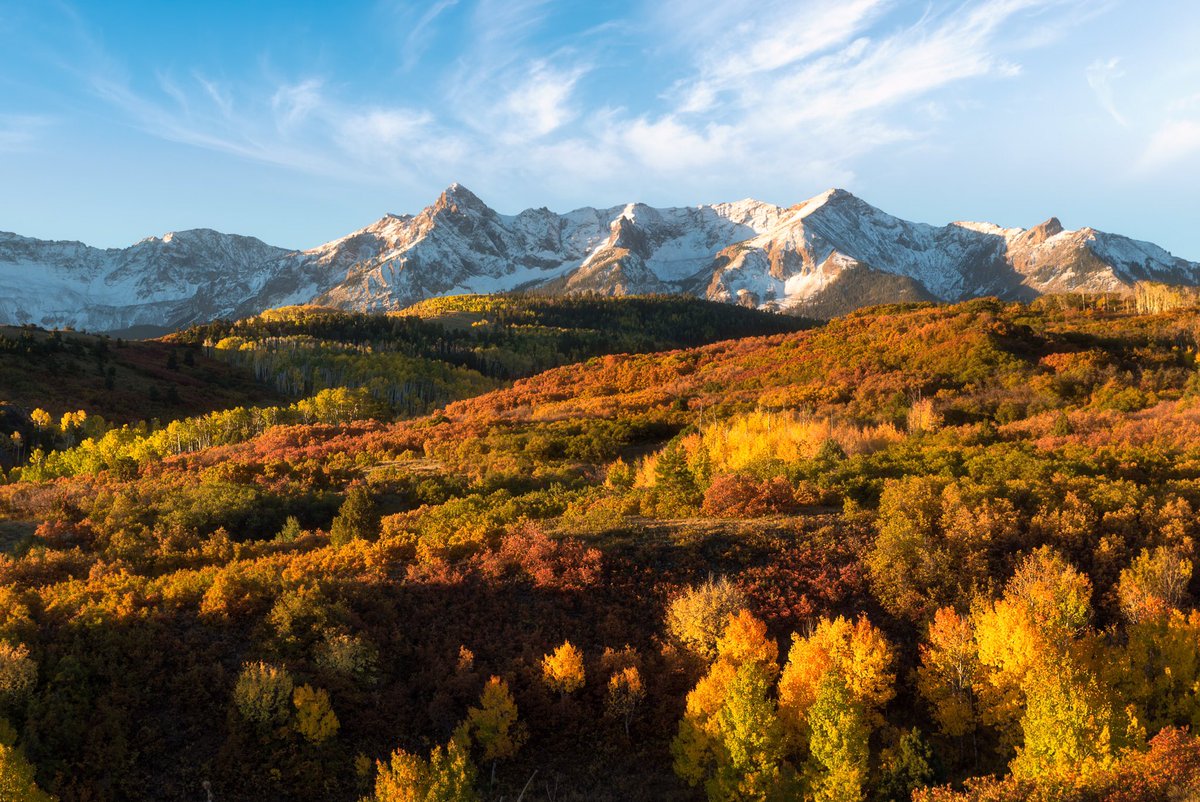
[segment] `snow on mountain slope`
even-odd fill
[[[0,322],[108,330],[139,325],[176,326],[229,313],[261,284],[263,266],[287,252],[252,238],[199,229],[148,238],[125,249],[96,249],[77,242],[48,242],[0,232]]]
[[[655,208],[636,203],[604,209],[586,207],[564,214],[534,208],[515,215],[499,214],[464,187],[454,183],[433,204],[415,215],[388,215],[359,231],[304,252],[275,248],[255,239],[198,229],[147,239],[125,249],[101,250],[70,242],[48,242],[0,233],[0,322],[108,330],[138,325],[176,326],[216,317],[245,315],[284,304],[313,303],[363,311],[397,310],[429,296],[528,289],[548,293],[596,292],[615,295],[654,292],[688,292],[721,301],[814,314],[831,314],[871,303],[923,299],[956,300],[987,295],[1016,299],[1063,291],[1126,291],[1139,279],[1193,285],[1200,283],[1200,264],[1179,259],[1154,245],[1087,228],[1068,232],[1055,218],[1028,230],[967,221],[938,226],[909,222],[887,214],[843,190],[832,189],[788,209],[753,200],[680,208]]]

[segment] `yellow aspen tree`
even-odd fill
[[[742,610],[728,616],[721,635],[717,641],[717,659],[739,665],[754,663],[761,666],[769,679],[774,679],[778,672],[778,644],[768,636],[766,625],[746,610]]]
[[[14,644],[0,640],[0,700],[10,704],[22,701],[36,685],[37,677],[37,664],[30,656],[28,647],[20,643]]]
[[[707,731],[712,720],[723,703],[729,687],[737,673],[738,665],[727,661],[717,661],[697,683],[687,697],[683,722],[693,724],[701,734]]]
[[[630,732],[630,725],[635,712],[645,696],[645,691],[639,670],[636,666],[629,666],[614,673],[609,680],[606,699],[606,709],[609,715],[623,722],[626,737]]]
[[[424,802],[428,785],[428,763],[419,756],[397,748],[387,762],[377,761],[376,774],[372,802]]]
[[[861,800],[867,769],[867,741],[873,728],[883,722],[879,710],[894,694],[893,652],[884,635],[863,616],[853,623],[841,616],[834,619],[822,619],[809,637],[795,635],[779,684],[779,706],[781,719],[797,743],[807,748],[808,754],[804,775],[815,798],[823,800]]]
[[[862,802],[868,772],[870,727],[861,704],[856,703],[841,676],[831,672],[823,677],[816,691],[814,701],[808,713],[810,732],[808,748],[809,755],[804,774],[813,802]]]
[[[460,730],[445,747],[436,747],[431,753],[429,764],[429,789],[426,796],[427,802],[473,802],[479,798],[475,788],[476,778],[476,770],[469,753],[469,742]]]
[[[475,788],[476,772],[470,758],[467,740],[460,730],[445,747],[434,747],[428,760],[398,748],[386,762],[376,762],[377,773],[371,802],[475,802],[479,797]]]
[[[494,782],[496,760],[509,758],[516,754],[526,740],[527,735],[518,719],[518,709],[505,680],[493,675],[485,685],[481,695],[479,707],[468,708],[467,719],[470,731],[475,740],[483,749],[483,759],[491,763],[492,781]]]
[[[703,782],[707,798],[712,802],[740,800],[768,800],[789,798],[787,790],[794,786],[795,771],[786,760],[786,739],[770,695],[771,681],[761,663],[749,662],[734,669],[717,708],[705,721],[685,716],[672,747],[677,774],[694,786]]]
[[[778,648],[768,636],[764,624],[745,611],[729,616],[718,641],[716,661],[687,697],[686,710],[672,745],[675,773],[691,785],[704,784],[709,800],[768,799],[788,787],[795,772],[785,761],[786,741],[770,691],[774,679],[778,674]]]
[[[718,640],[716,661],[688,695],[684,721],[692,721],[704,729],[723,704],[728,689],[741,665],[749,662],[759,665],[767,677],[772,680],[778,675],[778,647],[767,635],[765,625],[743,610],[728,617],[723,628],[724,635]]]
[[[322,689],[316,689],[306,684],[295,688],[293,695],[293,703],[296,709],[295,730],[311,743],[319,744],[335,736],[340,727],[340,723],[332,708],[328,693]]]
[[[1118,599],[1122,613],[1128,622],[1133,623],[1166,617],[1171,612],[1179,609],[1192,575],[1193,567],[1191,561],[1175,551],[1161,546],[1152,551],[1144,549],[1130,567],[1121,571],[1118,587]]]
[[[1052,647],[1065,648],[1086,628],[1091,615],[1091,583],[1087,576],[1078,571],[1060,554],[1047,547],[1042,547],[1025,559],[1005,587],[1004,601],[1022,608],[1037,631]]]
[[[1122,698],[1133,704],[1138,718],[1151,734],[1167,726],[1188,726],[1195,730],[1200,727],[1200,613],[1194,611],[1187,616],[1176,611],[1165,617],[1143,620],[1127,625],[1125,632],[1126,638],[1118,660],[1110,660],[1107,667],[1110,684],[1120,689]]]
[[[919,646],[921,662],[917,674],[919,692],[928,703],[940,732],[949,737],[960,738],[975,731],[977,724],[976,704],[974,687],[979,673],[979,663],[972,625],[968,618],[947,607],[937,611],[929,627],[926,642]]]
[[[1023,740],[1010,766],[1013,775],[1020,779],[1043,780],[1050,778],[1070,782],[1089,777],[1096,772],[1110,767],[1114,761],[1113,739],[1114,719],[1111,709],[1093,678],[1060,664],[1035,670],[1026,685],[1026,706],[1021,721]]]
[[[1004,741],[1014,746],[1020,736],[1019,721],[1023,712],[1030,673],[1040,666],[1062,665],[1078,658],[1080,636],[1084,634],[1090,614],[1091,585],[1087,577],[1077,571],[1058,553],[1044,547],[1026,557],[1006,586],[1001,600],[979,606],[972,614],[981,669],[976,687],[980,702],[981,719],[999,730]]]
[[[1001,599],[975,612],[975,633],[981,667],[980,695],[985,721],[996,724],[1017,755],[1010,764],[1015,777],[1026,779],[1048,778],[1073,783],[1111,765],[1118,747],[1115,742],[1137,736],[1141,728],[1134,715],[1124,722],[1113,710],[1111,689],[1102,686],[1096,668],[1094,634],[1089,630],[1091,582],[1056,552],[1043,547],[1026,558],[1006,585]]]
[[[291,712],[294,686],[292,675],[285,669],[262,662],[245,664],[234,687],[234,703],[244,719],[265,730],[280,727],[288,721]]]
[[[700,585],[688,589],[672,600],[668,607],[666,615],[666,629],[679,644],[705,661],[711,663],[717,656],[717,642],[730,615],[744,608],[746,601],[739,588],[724,577],[717,579],[710,579]]]
[[[803,741],[807,736],[807,717],[821,683],[827,675],[834,674],[840,677],[851,700],[862,707],[864,713],[873,724],[880,723],[878,710],[894,696],[893,652],[884,635],[863,616],[853,622],[841,616],[834,619],[821,619],[813,633],[807,637],[794,635],[787,662],[779,683],[779,700],[781,715],[791,731]]]
[[[947,601],[945,590],[954,584],[954,566],[941,536],[939,523],[942,511],[942,493],[947,481],[939,477],[909,477],[886,481],[880,498],[875,541],[864,562],[875,594],[891,614],[917,621]]]
[[[77,438],[77,434],[82,431],[88,420],[88,416],[86,410],[77,410],[77,411],[64,413],[60,420],[59,428],[62,433],[67,439],[69,447],[75,445]]]
[[[544,656],[542,662],[543,679],[549,688],[560,693],[563,699],[569,694],[582,687],[585,682],[585,669],[581,652],[568,639],[552,653]]]
[[[705,786],[709,800],[767,800],[784,798],[786,788],[792,783],[793,771],[786,761],[786,741],[771,695],[771,679],[761,663],[747,662],[739,668],[727,692],[725,701],[715,718],[720,757],[716,762],[715,770]]]

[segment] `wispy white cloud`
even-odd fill
[[[513,60],[519,59],[523,51],[522,45],[542,26],[552,10],[551,0],[478,0],[471,16],[472,41],[471,50],[493,51],[485,54],[488,59],[496,59],[498,53],[509,53]]]
[[[1175,177],[1200,175],[1200,92],[1193,91],[1200,86],[1200,61],[1181,64],[1179,73],[1171,76],[1174,93],[1165,97],[1159,95],[1153,105],[1144,105],[1134,128],[1144,144],[1133,164],[1133,174],[1141,178],[1158,177],[1169,168]],[[1186,87],[1191,90],[1179,94],[1178,90]]]
[[[431,34],[439,17],[457,5],[460,0],[437,0],[431,3],[408,29],[401,52],[402,65],[405,71],[411,71],[428,49],[430,45]],[[401,16],[405,23],[408,24],[409,14],[408,9],[403,9]]]
[[[203,88],[204,92],[225,118],[231,118],[234,113],[232,96],[220,85],[216,82],[208,79],[198,72],[194,72],[193,76],[197,83]]]
[[[587,71],[586,64],[567,51],[546,52],[530,41],[546,23],[551,9],[545,0],[481,0],[474,7],[465,28],[466,40],[453,66],[441,79],[445,102],[439,113],[481,131],[513,141],[520,139],[523,131],[530,136],[539,136],[554,128],[566,117],[571,94],[580,76]],[[531,124],[525,118],[528,112],[541,117]],[[523,102],[529,104],[527,109],[520,106]]]
[[[130,123],[152,135],[166,140],[311,173],[354,178],[356,172],[365,179],[370,173],[351,164],[330,147],[328,137],[314,136],[311,126],[320,125],[327,129],[339,116],[320,94],[319,83],[310,81],[276,87],[267,92],[254,92],[244,106],[255,111],[245,114],[234,113],[234,101],[218,102],[210,97],[202,82],[193,87],[161,80],[162,95],[155,95],[137,90],[119,76],[95,74],[91,78],[92,91],[100,98],[123,113]]]
[[[1163,124],[1154,132],[1136,164],[1143,172],[1156,172],[1194,157],[1200,162],[1200,120],[1169,120]]]
[[[722,160],[739,161],[737,130],[730,125],[710,124],[700,127],[685,124],[675,117],[668,116],[656,120],[638,119],[622,126],[621,144],[637,157],[641,168],[669,173],[709,166]]]
[[[330,138],[350,161],[349,170],[355,173],[370,170],[375,181],[391,182],[395,181],[418,182],[425,174],[443,170],[470,157],[469,144],[455,133],[442,129],[427,111],[394,108],[376,108],[339,114],[331,122]]]
[[[581,66],[568,70],[558,69],[544,62],[535,62],[529,66],[527,75],[505,94],[503,100],[496,109],[502,118],[498,131],[507,141],[519,143],[532,138],[543,137],[561,128],[579,115],[578,109],[573,102],[573,94],[576,84],[585,71]]]
[[[1190,95],[1178,98],[1170,102],[1167,109],[1169,114],[1183,114],[1200,112],[1200,93]]]
[[[668,4],[667,35],[675,37],[681,50],[699,52],[697,82],[714,90],[738,86],[746,79],[783,69],[829,50],[858,36],[872,20],[892,4],[892,0],[809,0],[805,2],[771,2],[763,4],[751,16],[735,4],[722,3],[709,8],[689,2]],[[697,51],[692,49],[702,43],[708,45]]]
[[[4,114],[0,116],[0,152],[15,152],[29,150],[36,146],[39,137],[52,123],[51,119],[42,115]]]
[[[327,102],[323,92],[322,81],[318,79],[307,79],[296,83],[279,86],[271,97],[270,105],[280,130],[287,132],[307,122],[314,113],[319,112],[326,106]]]
[[[1098,60],[1092,63],[1086,70],[1086,77],[1090,88],[1103,109],[1121,126],[1128,126],[1128,123],[1117,107],[1114,97],[1112,82],[1125,76],[1120,66],[1120,58],[1111,58],[1107,60]]]

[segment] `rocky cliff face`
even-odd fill
[[[1188,285],[1200,284],[1200,264],[1180,259],[1154,245],[1086,228],[1069,232],[1055,218],[1030,229],[1007,229],[986,223],[957,222],[940,227],[905,221],[887,214],[843,190],[830,190],[788,209],[752,200],[694,207],[657,209],[639,203],[605,209],[585,208],[562,214],[535,208],[516,215],[501,215],[457,183],[417,215],[390,215],[350,235],[305,252],[275,248],[256,239],[197,229],[144,240],[126,249],[99,250],[77,243],[43,241],[0,233],[0,322],[110,330],[139,325],[173,327],[212,318],[245,315],[283,304],[313,303],[364,311],[393,310],[434,295],[530,290],[552,293],[596,292],[613,295],[681,291],[720,301],[813,314],[829,314],[872,303],[920,299],[958,300],[990,294],[1014,300],[1067,291],[1126,291],[1141,279]]]

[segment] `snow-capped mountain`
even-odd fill
[[[987,223],[956,222],[942,227],[908,222],[882,212],[843,190],[830,190],[788,209],[757,201],[658,209],[639,204],[558,214],[542,208],[504,216],[457,183],[417,215],[388,216],[345,237],[304,252],[275,248],[255,239],[196,229],[148,239],[126,249],[99,250],[78,243],[48,242],[0,233],[0,322],[110,330],[137,325],[178,326],[211,318],[243,315],[286,304],[311,303],[364,311],[397,310],[430,296],[523,289],[549,293],[596,292],[615,295],[654,292],[688,292],[716,300],[812,314],[835,313],[871,303],[919,299],[958,300],[986,295],[1015,299],[1066,291],[1127,291],[1140,280],[1200,285],[1200,264],[1177,258],[1157,246],[1086,228],[1068,232],[1055,218],[1031,229],[1003,228]]]
[[[291,252],[285,249],[272,247],[254,238],[224,234],[204,228],[147,238],[125,249],[97,249],[77,242],[43,241],[0,232],[0,323],[33,323],[46,327],[72,327],[103,331],[145,325],[164,327],[223,316],[260,288],[263,268]]]

